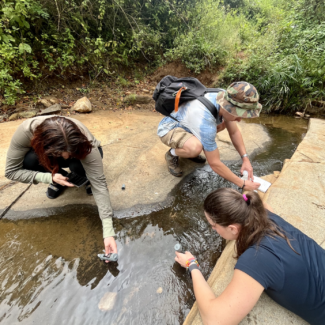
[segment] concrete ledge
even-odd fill
[[[290,161],[286,161],[283,169],[278,178],[268,176],[268,180],[272,182],[272,186],[262,199],[272,206],[276,213],[312,238],[323,247],[325,247],[325,236],[324,232],[325,226],[325,120],[311,119],[309,125],[307,134],[297,149]],[[259,301],[250,313],[244,318],[240,324],[245,325],[252,324],[261,325],[288,324],[303,325],[308,323],[289,311],[280,306],[263,293]],[[229,242],[222,254],[210,276],[208,282],[216,295],[220,295],[232,279],[234,268],[236,261],[233,257],[234,255],[234,242]],[[198,309],[196,302],[191,311],[185,320],[184,325],[196,325],[203,324]]]

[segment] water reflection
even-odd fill
[[[214,189],[231,185],[213,173],[208,166],[197,170],[186,178],[172,193],[174,199],[171,206],[142,217],[114,220],[120,259],[117,263],[105,264],[99,261],[96,255],[102,251],[102,230],[96,207],[68,207],[63,214],[50,217],[16,221],[0,220],[0,324],[32,323],[41,324],[169,324],[181,324],[192,306],[194,298],[191,282],[180,266],[174,262],[174,245],[179,242],[198,257],[205,278],[210,274],[222,250],[222,241],[211,229],[203,217],[202,204],[206,195]],[[272,126],[267,127],[273,141],[266,150],[255,157],[253,163],[255,174],[259,176],[281,169],[283,160],[290,158],[301,138],[301,132],[289,132]],[[240,165],[237,161],[227,165],[235,172],[239,173]]]
[[[221,250],[221,240],[207,225],[202,216],[202,202],[207,191],[221,182],[218,176],[209,177],[210,172],[199,170],[181,185],[179,193],[172,206],[145,216],[129,219],[115,219],[114,226],[117,232],[117,239],[120,256],[119,262],[106,265],[96,257],[101,250],[101,224],[94,207],[70,207],[63,215],[12,222],[7,220],[1,221],[0,238],[0,281],[2,288],[0,311],[1,323],[7,324],[38,319],[45,318],[47,324],[67,323],[99,324],[106,320],[111,324],[130,324],[130,320],[136,324],[177,324],[182,321],[193,303],[193,294],[188,277],[174,261],[173,247],[177,241],[200,257],[203,273],[207,276],[215,264]],[[101,300],[108,292],[116,294],[115,307],[109,311],[109,301],[101,304],[101,311],[98,306]]]

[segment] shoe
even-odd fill
[[[182,172],[183,173],[179,166],[179,157],[175,156],[174,156],[169,152],[171,151],[167,151],[165,155],[165,157],[167,164],[168,169],[170,173],[174,176],[178,177],[182,176]]]
[[[186,158],[196,163],[198,163],[202,164],[206,162],[206,158],[201,155],[196,156],[198,157],[190,158]]]
[[[56,199],[62,192],[64,188],[65,187],[56,183],[51,183],[48,187],[46,194],[49,199]]]
[[[88,180],[87,184],[85,184],[86,191],[87,195],[92,196],[93,195],[91,185],[89,181]]]

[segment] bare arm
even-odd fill
[[[234,275],[230,283],[224,291],[219,297],[215,297],[213,292],[203,277],[202,273],[198,270],[192,270],[192,277],[195,295],[203,322],[206,325],[218,324],[219,325],[229,325],[238,324],[251,310],[255,305],[260,297],[264,289],[262,285],[254,279],[245,273],[239,270],[234,270]]]
[[[230,283],[220,296],[216,297],[212,290],[199,270],[193,270],[191,273],[195,295],[202,320],[205,325],[234,325],[239,323],[251,310],[255,305],[260,297],[265,288],[262,285],[250,276],[243,272],[236,269]],[[188,251],[184,254],[176,252],[175,260],[182,266],[185,267],[185,262],[192,256]]]
[[[263,202],[263,204],[265,208],[266,209],[273,213],[274,213],[274,211],[272,207],[265,202]]]
[[[210,152],[206,151],[204,151],[209,164],[213,171],[215,172],[222,177],[231,182],[239,187],[243,186],[244,181],[233,173],[228,167],[221,162],[220,157],[219,150],[217,149],[215,150]],[[255,183],[249,180],[245,181],[245,190],[256,190],[260,185],[259,183]]]
[[[246,150],[242,135],[237,125],[237,121],[225,121],[225,124],[229,134],[231,140],[234,146],[238,152],[240,156],[246,154]],[[244,157],[243,159],[243,163],[241,168],[241,172],[242,174],[245,169],[248,173],[248,179],[253,179],[253,169],[250,162],[248,157]]]
[[[225,121],[225,125],[227,129],[231,140],[234,146],[238,152],[241,156],[246,153],[246,151],[242,136],[240,131],[237,125],[237,122],[235,121]]]

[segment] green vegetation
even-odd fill
[[[28,80],[41,80],[52,75],[79,76],[87,73],[91,80],[102,78],[112,78],[123,87],[130,83],[116,72],[118,66],[127,66],[131,68],[140,63],[144,66],[151,66],[163,63],[167,60],[180,60],[192,71],[198,73],[209,67],[222,68],[218,86],[226,86],[234,80],[245,80],[255,84],[263,97],[265,106],[270,110],[288,111],[303,108],[313,100],[325,100],[325,5],[323,0],[177,0],[1,0],[0,5],[0,91],[6,103],[14,103],[17,95],[23,92],[23,83]],[[136,76],[137,81],[142,76]]]
[[[325,4],[323,0],[300,0],[296,1],[268,0],[243,0],[237,3],[233,1],[218,2],[205,0],[196,11],[200,12],[190,32],[180,35],[176,40],[177,47],[169,50],[167,57],[175,59],[180,59],[190,68],[198,72],[211,65],[220,66],[224,68],[219,79],[219,85],[224,86],[235,80],[243,80],[248,81],[256,85],[264,100],[265,107],[269,110],[281,110],[289,111],[303,108],[313,100],[323,100],[325,96]]]

